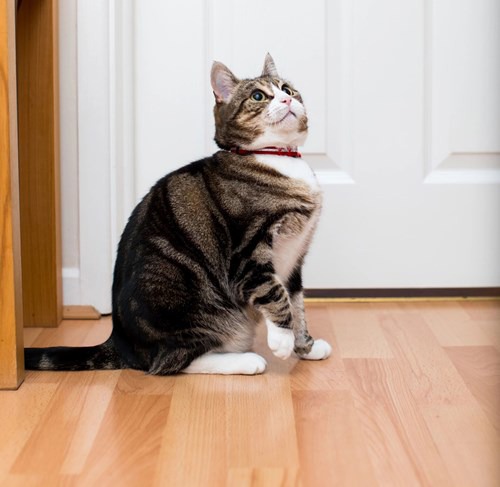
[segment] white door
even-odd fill
[[[113,12],[115,80],[111,90],[115,116],[119,113],[115,153],[125,155],[126,165],[115,159],[112,173],[113,245],[134,203],[165,173],[213,152],[212,96],[208,75],[213,58],[226,63],[238,76],[251,77],[259,73],[267,50],[274,56],[279,73],[293,81],[303,95],[310,119],[310,136],[302,151],[317,173],[325,193],[324,209],[319,229],[305,267],[305,286],[309,288],[382,288],[485,287],[500,286],[500,60],[500,3],[496,0],[383,1],[363,0],[287,0],[236,2],[231,0],[152,1],[130,2]]]

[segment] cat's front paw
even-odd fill
[[[294,352],[300,356],[307,355],[311,350],[314,343],[314,340],[307,332],[303,331],[295,336]]]
[[[268,335],[267,339],[268,345],[274,355],[283,360],[289,358],[294,348],[294,342],[295,340],[293,331],[285,328],[281,328],[277,326],[269,320],[266,320],[268,331]]]
[[[314,340],[314,343],[309,353],[303,355],[299,355],[300,359],[311,360],[322,360],[327,358],[331,355],[332,348],[326,341],[322,339]]]

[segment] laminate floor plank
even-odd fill
[[[298,451],[294,412],[290,388],[289,377],[271,374],[258,377],[232,377],[225,381],[225,400],[227,437],[226,446],[228,468],[269,468],[288,469],[294,472],[298,467]]]
[[[492,424],[500,435],[500,353],[493,347],[449,347],[446,351],[472,394],[481,406]]]
[[[43,328],[24,328],[24,346],[27,347],[31,347],[36,340],[43,331]]]
[[[441,346],[447,347],[456,346],[486,346],[494,344],[490,338],[464,308],[456,306],[456,302],[431,302],[425,306],[419,307],[418,311],[427,324]],[[453,326],[449,326],[452,322]]]
[[[42,474],[46,472],[59,472],[64,461],[66,453],[69,448],[82,415],[86,397],[89,387],[96,372],[91,371],[69,374],[62,374],[61,380],[47,407],[18,457],[12,468],[12,473],[20,474],[25,472]]]
[[[362,425],[367,446],[379,485],[384,486],[412,486],[448,486],[452,485],[450,476],[435,446],[433,439],[412,395],[396,359],[348,359],[345,364],[352,386],[355,405]]]
[[[95,373],[91,380],[73,437],[72,441],[66,452],[64,460],[60,470],[62,475],[77,475],[83,472],[86,460],[92,451],[95,444],[97,435],[102,424],[107,410],[112,400],[117,395],[114,395],[114,388],[122,371],[110,371],[104,374]]]
[[[181,486],[224,485],[228,466],[226,451],[227,438],[226,377],[212,376],[199,377],[189,375],[178,378],[173,389],[167,424],[163,432],[157,458],[157,470],[153,484],[157,486]]]
[[[17,391],[8,391],[0,392],[0,472],[9,472],[24,448],[42,418],[47,412],[47,408],[53,397],[58,386],[57,384],[31,383],[27,382]]]
[[[499,302],[494,300],[490,300],[486,301],[469,301],[459,302],[459,305],[470,315],[472,319],[479,321],[487,320],[490,321],[495,321],[500,324],[500,309]]]
[[[416,402],[421,405],[450,404],[455,404],[471,402],[473,398],[460,375],[421,315],[414,312],[407,312],[403,310],[379,314],[381,326],[397,360],[401,371]]]
[[[497,350],[500,351],[500,320],[496,319],[490,319],[486,320],[481,320],[475,321],[482,330],[489,338]]]
[[[495,430],[481,409],[476,403],[455,405],[450,404],[428,405],[420,408],[438,449],[440,456],[447,467],[455,486],[496,487],[500,484],[500,464],[499,460],[500,446],[499,438]]]
[[[227,487],[300,487],[303,485],[300,480],[298,474],[298,469],[269,468],[264,467],[260,468],[230,468],[227,480]]]
[[[158,455],[163,437],[163,433],[168,419],[171,397],[167,395],[150,395],[126,394],[118,392],[113,395],[103,418],[92,449],[76,482],[77,486],[112,485],[129,486],[152,485],[158,465]],[[166,483],[162,485],[176,485]]]
[[[309,391],[300,390],[293,393],[300,462],[302,469],[302,476],[304,485],[321,487],[346,486],[377,486],[377,481],[366,445],[366,440],[356,411],[351,391],[330,390],[322,391],[317,390]]]
[[[315,304],[307,308],[307,317],[310,334],[315,338],[321,338],[326,340],[332,347],[332,354],[328,360],[316,362],[312,368],[310,362],[298,360],[290,371],[290,378],[292,391],[308,390],[306,391],[349,390],[349,385],[344,368],[344,364],[339,352],[339,347],[332,323],[332,318],[330,313],[331,305],[325,304]]]
[[[333,347],[333,356],[324,361],[300,361],[296,356],[284,361],[274,357],[267,346],[265,326],[258,329],[254,350],[268,360],[266,374],[256,377],[191,375],[158,377],[131,370],[115,371],[61,372],[29,371],[19,391],[0,391],[0,487],[96,486],[100,485],[141,486],[221,487],[439,486],[487,487],[500,485],[500,403],[500,301],[475,301],[471,302],[433,302],[323,303],[307,304],[306,311],[311,336],[326,339]],[[110,317],[95,321],[65,321],[58,329],[25,329],[26,346],[91,345],[104,341],[112,330]]]
[[[337,306],[329,310],[332,324],[337,341],[338,349],[338,353],[342,359],[347,358],[391,358],[393,355],[385,336],[376,317],[373,312],[370,304],[360,303],[359,302],[356,313],[352,314],[352,304],[346,304]]]

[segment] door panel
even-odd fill
[[[161,175],[214,151],[213,97],[208,79],[212,60],[222,61],[242,77],[259,74],[266,51],[274,56],[279,72],[293,82],[304,96],[310,119],[310,136],[302,151],[315,170],[326,194],[322,218],[305,269],[305,285],[310,288],[376,288],[487,287],[500,286],[500,99],[500,4],[494,0],[427,1],[309,0],[234,2],[229,0],[181,2],[125,2],[132,14],[114,17],[125,40],[117,46],[132,45],[133,57],[127,61],[135,102],[127,109],[127,98],[122,99],[120,117],[134,122],[126,134],[114,139],[127,141],[113,152],[124,155],[128,161],[119,180],[135,181],[133,185],[113,185],[118,229],[122,228],[133,205]],[[120,102],[112,88],[111,97]],[[115,78],[125,79],[120,71]]]
[[[316,288],[443,287],[499,286],[500,282],[499,156],[500,110],[499,93],[500,55],[498,2],[487,0],[476,2],[423,2],[322,0],[268,2],[261,0],[247,4],[227,0],[197,4],[197,8],[176,8],[175,23],[163,2],[138,3],[137,55],[137,152],[136,169],[141,183],[137,197],[165,170],[170,170],[205,152],[213,152],[212,96],[209,85],[209,70],[212,59],[222,60],[239,76],[253,76],[260,71],[265,52],[271,52],[282,75],[292,80],[303,93],[310,119],[310,135],[303,151],[317,172],[326,195],[323,216],[306,267],[306,286]],[[158,44],[165,47],[165,60],[156,61]],[[199,124],[204,109],[205,129]],[[167,94],[177,94],[173,103]]]

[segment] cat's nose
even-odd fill
[[[287,98],[283,98],[281,101],[289,106],[290,106],[291,102],[292,102],[292,98],[290,97],[285,97]]]

